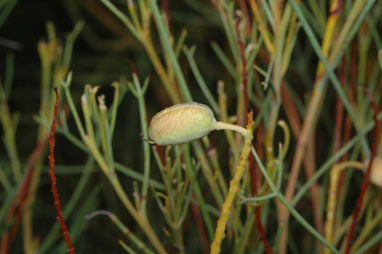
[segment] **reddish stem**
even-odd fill
[[[334,145],[334,149],[333,153],[336,153],[339,149],[341,145],[341,139],[343,120],[343,106],[342,101],[338,95],[337,97],[337,101],[335,111],[336,118],[335,125],[335,134]],[[345,58],[343,58],[341,66],[340,75],[339,79],[342,87],[344,86],[345,76],[346,67],[346,63]]]
[[[55,159],[54,158],[55,134],[57,122],[57,115],[59,103],[59,97],[58,92],[56,87],[55,89],[56,99],[56,103],[54,109],[53,121],[52,123],[50,136],[49,143],[49,164],[50,168],[49,173],[52,185],[52,192],[54,200],[54,204],[58,215],[57,218],[61,226],[64,238],[68,247],[68,254],[75,254],[74,248],[72,244],[68,230],[64,220],[58,194],[55,175],[54,170]]]
[[[354,105],[355,103],[355,87],[357,76],[356,78],[357,72],[357,50],[358,50],[356,41],[353,41],[352,46],[351,52],[350,67],[351,68],[350,75],[350,84],[349,99],[351,104]],[[348,114],[345,120],[345,124],[343,140],[343,144],[349,141],[351,136],[352,126],[352,121]],[[345,178],[345,173],[347,172],[342,172],[338,182],[338,186],[342,186],[344,182]],[[339,188],[338,192],[338,196],[341,197],[341,201],[343,199],[342,194],[342,188]],[[347,160],[348,154],[347,152],[341,159],[343,161]]]
[[[239,45],[242,64],[243,86],[244,99],[246,116],[248,116],[250,111],[251,111],[251,107],[249,102],[248,91],[247,79],[246,62],[244,46],[243,42],[241,39],[239,26],[240,22],[238,15],[237,14],[235,18],[236,22],[236,30],[238,42]],[[261,215],[260,206],[255,206],[255,216],[257,229],[259,233],[260,238],[264,245],[266,253],[269,254],[273,252],[267,241],[262,223],[261,222]],[[257,182],[252,153],[250,153],[248,157],[249,165],[249,170],[251,178],[251,185],[252,195],[255,196],[257,195]],[[248,119],[247,120],[248,123]]]
[[[209,252],[209,244],[207,239],[207,235],[204,228],[203,221],[200,214],[200,210],[199,206],[195,203],[191,203],[192,213],[195,219],[197,228],[200,235],[201,242],[202,244],[203,254],[208,254]],[[195,194],[193,192],[193,198],[195,198]]]
[[[342,9],[343,4],[343,0],[339,0],[337,5],[335,9],[330,13],[330,15],[334,15],[339,13]]]
[[[364,87],[365,92],[368,96],[373,110],[373,119],[375,124],[373,134],[373,141],[371,149],[371,154],[367,169],[365,174],[358,199],[356,205],[351,226],[349,233],[347,237],[347,244],[345,254],[349,254],[354,236],[356,227],[358,222],[361,209],[363,200],[367,189],[371,172],[372,163],[376,153],[378,137],[378,124],[379,122],[377,118],[378,112],[378,108],[376,104],[373,96],[368,89]]]
[[[162,5],[162,9],[166,17],[167,24],[169,29],[170,33],[172,33],[171,21],[169,11],[169,4],[168,0],[162,0],[161,5]]]
[[[131,60],[129,60],[130,65],[132,70],[132,72],[138,76],[137,68],[136,67],[135,63]]]
[[[248,26],[246,26],[246,34],[249,36],[251,36],[251,32],[252,30],[251,26],[252,22],[251,22],[247,6],[247,1],[245,0],[240,0],[238,1],[239,3],[240,9],[243,14],[244,17],[247,22]]]
[[[154,145],[154,146],[157,151],[160,158],[161,162],[164,167],[165,164],[165,158],[163,150],[161,146]]]
[[[343,130],[342,131],[343,123],[343,105],[342,101],[338,95],[337,99],[335,111],[335,132],[334,145],[333,154],[337,153],[341,146],[341,142]],[[340,72],[340,76],[339,78],[341,86],[344,87],[346,68],[346,59],[345,56],[342,60]],[[338,181],[338,186],[342,186],[344,180],[345,172],[342,172],[342,173]],[[338,188],[337,194],[339,197],[341,193],[342,195],[342,188]],[[348,124],[346,128],[345,126],[345,134],[349,129]]]
[[[13,217],[15,216],[14,222],[10,231],[10,236],[2,239],[7,239],[8,243],[6,244],[8,251],[12,244],[16,236],[24,209],[29,192],[29,188],[36,165],[37,160],[40,156],[47,144],[49,140],[49,136],[47,136],[38,143],[32,152],[29,159],[27,174],[21,185],[21,186],[10,207],[7,214],[6,223],[10,223]],[[69,108],[65,107],[64,109],[66,117],[69,112]],[[17,207],[17,211],[16,216],[14,215]],[[9,233],[3,233],[7,235]],[[8,253],[7,251],[3,253]]]
[[[247,78],[246,63],[245,54],[244,45],[241,39],[240,31],[239,26],[240,22],[239,17],[238,15],[235,16],[236,24],[236,31],[237,35],[238,43],[240,50],[242,64],[243,84],[244,88],[243,89],[245,105],[245,111],[247,116],[248,114],[251,109],[249,102],[248,91],[247,82]]]
[[[48,142],[48,137],[47,137],[39,143],[37,145],[33,151],[30,157],[29,162],[29,167],[25,178],[17,194],[12,202],[8,211],[7,216],[5,220],[8,225],[12,220],[15,217],[10,233],[9,238],[7,233],[2,233],[7,235],[7,237],[2,237],[2,241],[6,239],[7,243],[2,243],[2,246],[7,246],[7,252],[0,252],[1,253],[7,253],[12,245],[14,239],[16,235],[21,217],[24,210],[25,204],[28,194],[30,184],[37,160],[43,150]]]
[[[3,254],[7,254],[8,252],[8,250],[6,249],[8,249],[7,245],[8,241],[8,233],[3,233],[1,237],[0,253]]]

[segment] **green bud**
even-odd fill
[[[177,104],[162,110],[153,117],[149,127],[149,137],[155,144],[163,146],[180,144],[189,142],[195,140],[204,136],[216,128],[216,121],[212,111],[208,106],[194,102],[190,102],[192,103]]]

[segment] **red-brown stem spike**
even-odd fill
[[[235,24],[238,42],[240,50],[241,60],[242,62],[243,88],[245,107],[246,116],[249,116],[249,114],[252,110],[249,102],[247,78],[246,63],[245,53],[243,41],[242,41],[239,28],[240,22],[239,16],[236,13],[235,19],[236,23]],[[261,207],[257,206],[255,209],[255,216],[257,229],[259,233],[260,238],[264,245],[266,253],[268,254],[272,253],[272,250],[266,239],[265,232],[263,226],[261,222],[261,210],[260,212]],[[257,195],[257,182],[254,166],[252,153],[250,153],[248,157],[249,164],[249,168],[251,180],[251,185],[252,195],[255,196]],[[246,117],[246,123],[248,123],[248,119]]]
[[[54,165],[55,161],[54,156],[55,136],[55,132],[57,123],[57,117],[59,102],[59,95],[57,89],[58,88],[54,88],[56,96],[56,101],[51,129],[49,141],[49,166],[50,168],[49,173],[52,185],[52,192],[54,200],[54,204],[58,215],[57,218],[61,226],[64,238],[68,247],[68,254],[74,254],[75,252],[68,231],[67,227],[64,220],[58,194],[56,183],[56,179],[54,171]]]
[[[339,96],[337,96],[337,100],[335,108],[335,132],[334,145],[333,154],[337,153],[340,148],[341,144],[341,140],[345,138],[345,134],[347,134],[350,128],[345,126],[345,131],[343,131],[343,123],[344,107],[342,101]],[[346,59],[345,56],[342,60],[340,70],[339,78],[341,86],[344,87],[345,78],[346,74]],[[339,178],[338,182],[338,186],[342,186],[344,180],[345,172],[342,172]],[[342,189],[338,188],[337,192],[339,197],[342,193]],[[345,133],[344,135],[342,134]],[[343,157],[342,160],[344,159]]]
[[[240,50],[242,64],[243,84],[243,92],[244,94],[245,110],[247,116],[249,112],[251,107],[250,107],[248,94],[247,79],[246,62],[244,46],[243,42],[241,38],[239,26],[240,24],[239,16],[236,13],[235,19],[236,23],[236,30],[238,42]]]
[[[338,95],[335,110],[336,119],[335,124],[335,130],[334,149],[334,153],[336,153],[339,149],[341,145],[342,126],[343,124],[343,106],[342,101]],[[340,70],[340,78],[339,76],[341,86],[343,87],[344,86],[346,69],[346,65],[345,56],[342,60]]]
[[[132,74],[133,73],[137,75],[138,75],[137,69],[135,63],[133,61],[129,60],[130,65],[132,70]]]
[[[168,0],[162,0],[161,5],[163,6],[161,6],[164,13],[165,14],[168,27],[168,28],[170,32],[170,34],[172,33],[171,18],[170,19],[169,8],[169,4]]]
[[[197,229],[199,233],[201,241],[203,252],[203,254],[208,254],[209,252],[209,244],[207,239],[207,235],[204,228],[203,223],[203,221],[200,214],[200,210],[199,206],[195,203],[192,203],[191,206],[192,210],[192,214],[194,217],[196,223]],[[196,198],[195,194],[193,192],[192,194],[193,198]]]
[[[252,29],[251,24],[253,24],[252,20],[249,18],[251,18],[248,11],[247,4],[248,1],[244,0],[239,0],[239,6],[245,20],[249,25],[246,26],[246,35],[247,33],[250,37]]]
[[[350,68],[351,69],[350,74],[350,84],[349,99],[351,104],[354,105],[355,101],[355,86],[357,78],[356,76],[357,74],[357,65],[358,61],[357,58],[357,54],[358,48],[356,40],[355,39],[352,43],[351,49]],[[347,115],[345,121],[345,125],[343,139],[342,143],[344,144],[350,140],[351,133],[352,129],[352,121],[349,115]],[[345,178],[345,172],[342,172],[338,182],[338,186],[342,186],[344,182]],[[348,154],[349,153],[345,153],[341,159],[341,161],[343,161],[347,160]],[[340,187],[338,191],[338,196],[342,198],[342,190]]]
[[[330,11],[330,15],[334,15],[339,13],[342,9],[343,4],[343,0],[339,0],[337,5],[335,9],[331,12]]]
[[[375,124],[373,134],[373,141],[371,149],[371,154],[367,169],[365,173],[360,192],[356,205],[349,233],[347,237],[347,244],[345,254],[349,254],[354,236],[356,227],[358,222],[361,209],[363,200],[368,186],[371,170],[372,164],[376,153],[378,137],[378,126],[379,122],[377,118],[378,112],[378,108],[375,102],[373,95],[369,91],[366,86],[364,88],[365,92],[368,96],[373,110],[373,119]]]
[[[6,240],[8,243],[2,243],[2,246],[7,247],[7,251],[3,252],[0,251],[0,253],[8,253],[11,246],[16,235],[21,217],[22,213],[23,213],[29,189],[29,187],[35,167],[36,162],[38,158],[47,144],[48,144],[49,136],[48,136],[37,145],[33,151],[28,162],[29,166],[25,179],[24,179],[18,192],[15,196],[9,208],[6,216],[5,221],[8,226],[12,221],[13,223],[12,227],[10,231],[9,237],[4,236],[8,235],[7,231],[2,234],[2,240]]]

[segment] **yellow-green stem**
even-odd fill
[[[157,237],[151,226],[147,220],[147,218],[145,217],[135,209],[129,198],[128,198],[119,181],[116,175],[112,175],[108,176],[108,178],[118,196],[124,205],[126,209],[127,209],[134,219],[140,226],[150,240],[150,241],[158,252],[158,253],[162,254],[166,254],[167,252],[160,241]]]
[[[207,157],[203,150],[201,145],[197,142],[193,142],[192,144],[196,154],[199,162],[200,162],[201,168],[206,179],[217,204],[220,207],[223,201],[223,197],[220,190],[218,185],[214,178],[214,174],[209,164],[208,158]]]
[[[298,145],[294,157],[292,165],[291,172],[285,193],[285,199],[290,202],[293,196],[296,183],[308,140],[315,129],[316,124],[321,107],[323,98],[325,94],[326,87],[322,80],[325,73],[322,63],[320,61],[317,71],[312,98],[309,104],[305,119],[300,136],[298,138]],[[282,230],[279,247],[279,254],[285,254],[287,249],[288,229],[288,222],[290,214],[287,208],[279,204],[279,223]],[[322,46],[322,51],[325,57],[328,56],[331,43],[333,38],[335,26],[339,17],[339,13],[335,14],[331,14],[328,19]],[[338,0],[332,0],[330,11],[335,10],[338,5]]]
[[[221,244],[225,236],[225,231],[226,225],[230,215],[232,203],[237,193],[240,189],[240,181],[245,170],[245,166],[250,150],[251,144],[253,137],[252,131],[254,123],[252,117],[252,111],[248,115],[247,135],[245,137],[244,145],[242,150],[239,163],[236,167],[234,176],[230,183],[229,191],[221,210],[221,215],[218,221],[214,240],[211,246],[211,254],[219,254],[220,250]]]
[[[226,122],[228,122],[227,107],[227,96],[225,92],[224,91],[224,82],[222,81],[218,81],[218,92],[219,100],[218,98],[219,103],[220,113],[219,120]],[[233,152],[235,161],[237,161],[239,156],[239,150],[235,144],[233,135],[230,131],[225,131],[227,138],[227,140]]]
[[[270,117],[268,123],[266,135],[265,140],[265,150],[266,157],[268,162],[272,162],[274,159],[273,143],[273,139],[277,123],[280,106],[280,102],[274,101],[271,105],[271,110]]]
[[[336,200],[338,180],[340,172],[345,169],[351,167],[362,170],[363,168],[363,164],[359,162],[355,161],[346,161],[339,164],[333,166],[330,172],[330,185],[328,193],[327,206],[327,210],[325,226],[325,239],[330,243],[332,243],[333,228],[335,211],[336,207]],[[332,252],[327,248],[325,248],[325,254],[329,254]]]
[[[255,0],[250,0],[250,3],[251,9],[254,15],[256,20],[259,24],[259,30],[264,39],[265,45],[268,51],[268,52],[273,53],[274,49],[274,46],[272,42],[269,33],[268,35],[268,30],[257,6],[257,4]]]
[[[142,42],[145,49],[157,73],[163,84],[171,99],[174,104],[180,103],[181,102],[179,97],[177,93],[176,94],[177,89],[176,88],[175,83],[173,83],[174,79],[170,78],[167,74],[160,60],[152,43],[152,41],[149,35],[142,37],[144,38]]]
[[[244,128],[240,126],[219,121],[219,122],[216,123],[216,129],[219,130],[230,130],[238,132],[243,136],[247,136],[248,132],[247,129]]]
[[[184,254],[185,252],[184,244],[183,242],[183,238],[182,227],[178,227],[178,228],[173,230],[173,234],[175,245],[175,246],[177,249],[177,253],[180,254]]]
[[[361,244],[365,242],[368,237],[369,237],[372,230],[376,228],[378,228],[378,223],[380,226],[380,224],[382,220],[382,210],[378,210],[377,212],[372,219],[366,221],[363,227],[361,232],[354,243],[352,247],[351,252],[352,253],[359,248],[360,248]]]

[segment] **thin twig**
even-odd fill
[[[253,137],[253,127],[254,123],[252,119],[253,115],[251,111],[248,116],[249,121],[247,126],[248,134],[246,135],[239,162],[236,167],[234,172],[235,172],[230,184],[229,190],[221,210],[221,215],[218,221],[216,229],[215,236],[214,240],[211,246],[211,254],[220,254],[221,244],[225,236],[225,230],[227,222],[230,216],[232,204],[237,192],[240,190],[240,182],[243,175],[245,171],[245,166],[250,150]]]
[[[368,186],[373,162],[376,152],[378,142],[378,126],[379,122],[377,118],[378,112],[378,108],[375,101],[373,96],[367,88],[366,85],[364,88],[365,92],[369,98],[373,111],[373,119],[375,123],[373,134],[373,141],[371,149],[371,155],[369,160],[367,169],[365,173],[359,196],[356,205],[351,226],[349,233],[347,237],[347,244],[345,254],[349,254],[354,236],[356,227],[358,222],[361,209],[363,200]]]
[[[208,254],[209,252],[209,247],[208,238],[204,228],[203,221],[200,213],[200,209],[197,203],[192,203],[191,207],[193,216],[195,219],[196,226],[199,233],[202,247],[203,253],[204,254]],[[194,193],[192,194],[195,200],[196,198],[196,197]]]
[[[56,87],[55,89],[56,99],[56,103],[54,109],[54,114],[52,123],[50,136],[49,143],[49,166],[50,168],[49,173],[52,185],[52,192],[54,200],[54,204],[58,215],[57,218],[61,226],[64,238],[68,247],[68,254],[75,254],[74,248],[72,244],[68,230],[64,220],[58,194],[55,175],[54,170],[54,165],[55,161],[54,156],[55,136],[55,132],[57,123],[57,115],[59,103],[59,97],[58,92]]]
[[[248,83],[246,67],[246,62],[244,46],[242,39],[241,39],[239,26],[240,22],[239,17],[236,13],[236,30],[238,42],[240,50],[242,65],[243,86],[243,90],[245,105],[245,110],[247,117],[249,112],[251,111],[251,107],[249,103],[248,90]],[[272,250],[268,243],[265,235],[264,228],[261,221],[261,206],[255,206],[255,216],[257,229],[259,233],[260,238],[264,245],[266,253],[268,254],[272,253]],[[257,194],[257,179],[254,167],[254,163],[252,154],[250,153],[248,158],[249,164],[249,169],[251,180],[251,185],[252,195],[255,197]],[[248,123],[248,118],[246,119],[247,123]]]
[[[32,178],[33,173],[36,167],[37,160],[43,151],[47,144],[49,140],[49,135],[38,144],[37,145],[31,155],[29,162],[29,167],[28,172],[22,184],[22,186],[19,192],[15,198],[8,212],[8,215],[6,221],[10,222],[14,217],[14,213],[18,205],[15,220],[13,223],[12,229],[10,231],[10,236],[8,240],[8,251],[11,246],[18,230],[19,223],[25,207],[27,198],[28,198],[29,189]]]

